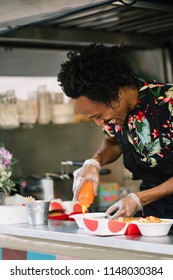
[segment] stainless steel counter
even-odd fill
[[[0,225],[0,244],[9,248],[22,249],[29,249],[38,250],[42,252],[46,252],[65,255],[83,259],[173,259],[173,235],[171,234],[161,237],[146,237],[138,235],[103,236],[105,237],[90,235],[85,233],[83,229],[79,229],[75,222],[67,221],[61,221],[49,220],[48,225],[42,226],[31,226],[27,224]]]

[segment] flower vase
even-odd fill
[[[0,205],[4,205],[5,203],[5,193],[4,192],[0,192]]]

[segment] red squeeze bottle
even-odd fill
[[[84,214],[89,206],[93,203],[95,196],[93,187],[93,183],[90,179],[89,181],[85,182],[82,188],[79,193],[78,197],[78,201],[82,208],[82,214]]]

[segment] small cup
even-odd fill
[[[43,201],[39,200],[31,203],[26,203],[27,210],[28,216],[28,221],[30,225],[44,225],[48,224],[48,217],[50,201]]]

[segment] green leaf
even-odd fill
[[[147,148],[150,154],[151,155],[156,154],[160,152],[160,143],[159,139],[158,139],[154,140],[154,141],[147,144]]]
[[[157,98],[161,95],[160,94],[161,87],[157,87],[157,91],[153,90],[155,89],[150,89],[151,93]]]
[[[140,126],[137,126],[137,128],[136,132],[138,136],[139,140],[142,140],[140,141],[144,144],[142,145],[146,145],[146,144],[151,142],[150,129],[149,123],[147,119],[143,119],[143,120],[140,124]]]
[[[135,125],[137,129],[137,130],[140,134],[142,130],[142,123],[137,121],[136,119],[135,121]]]

